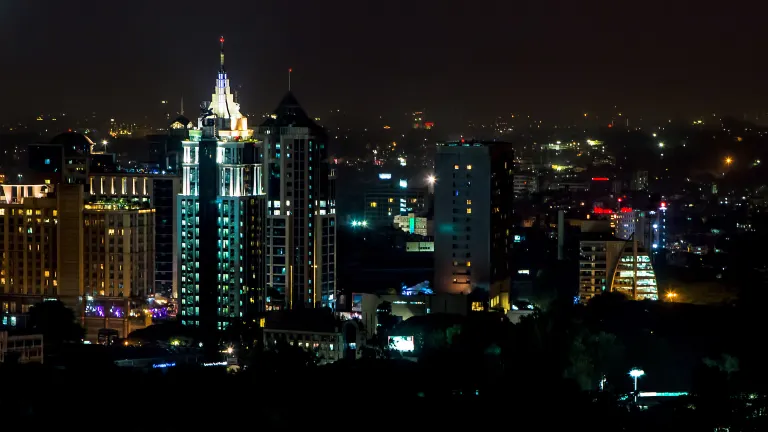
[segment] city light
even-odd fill
[[[664,143],[663,142],[659,142],[658,145],[661,149],[662,148],[664,147]]]
[[[353,220],[350,224],[354,227],[363,227],[363,228],[367,227],[367,221],[364,220],[362,221]]]
[[[428,175],[426,179],[428,184],[430,185],[434,185],[436,182],[436,177],[433,175]]]
[[[677,298],[678,294],[673,291],[668,291],[666,294],[666,296],[669,301],[673,301]]]
[[[642,369],[634,368],[629,371],[630,378],[631,377],[632,377],[634,381],[634,391],[637,392],[638,388],[638,378],[644,375],[645,373]],[[637,400],[637,396],[635,396],[635,403]]]
[[[729,157],[726,157],[725,160],[725,164],[729,166],[733,163],[733,158]]]

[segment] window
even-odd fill
[[[471,307],[472,311],[484,311],[483,303],[481,302],[472,302]]]
[[[44,164],[46,165],[50,165],[51,161],[51,160],[47,158],[44,160]]]
[[[455,166],[454,164],[454,169],[457,170],[459,169],[459,165],[457,163]]]
[[[472,169],[472,165],[467,165],[467,170],[471,170]]]
[[[472,201],[468,199],[467,201],[466,199],[466,203],[467,205],[471,205],[472,203]]]
[[[394,201],[394,199],[393,198],[389,198],[388,201],[389,203],[393,203]]]
[[[471,208],[467,208],[467,209],[466,213],[469,214],[473,213],[472,212],[472,209]]]
[[[374,201],[370,203],[370,207],[372,208],[376,208],[377,206],[377,202]]]

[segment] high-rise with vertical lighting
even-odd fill
[[[263,311],[265,303],[263,238],[265,217],[264,198],[259,150],[257,143],[251,140],[252,131],[247,129],[247,120],[242,114],[230,90],[229,80],[224,66],[223,37],[221,63],[212,102],[204,103],[198,129],[190,130],[190,141],[183,141],[182,191],[178,198],[178,213],[177,224],[179,248],[179,318],[183,325],[202,327],[209,335],[247,317],[250,313]]]
[[[325,306],[334,308],[337,299],[336,274],[336,224],[335,175],[329,164],[326,134],[303,110],[290,91],[283,99],[274,113],[259,129],[259,137],[263,147],[263,171],[267,200],[267,219],[268,241],[266,246],[267,310],[306,308]]]

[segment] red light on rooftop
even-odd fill
[[[593,209],[593,213],[598,214],[613,214],[613,210],[600,207],[594,207]]]
[[[629,213],[633,212],[633,208],[629,207],[621,207],[620,212],[623,213]]]
[[[225,40],[223,36],[221,36],[220,39],[220,43],[224,43]]]
[[[596,177],[592,178],[592,181],[609,181],[609,178],[605,177]]]

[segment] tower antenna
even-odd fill
[[[288,73],[288,90],[290,93],[291,89],[291,80],[292,68],[289,68]]]
[[[225,39],[222,35],[220,38],[221,49],[220,54],[220,72],[225,72],[224,61],[224,43]]]

